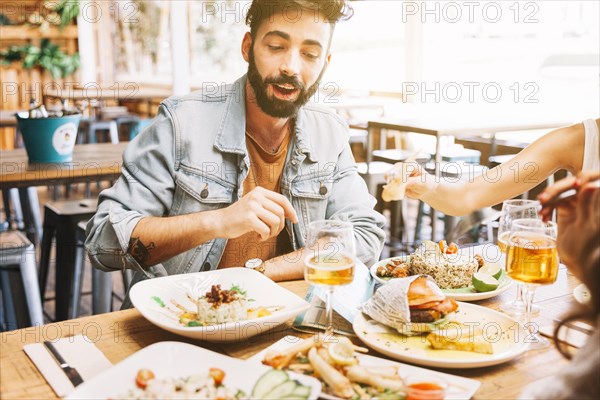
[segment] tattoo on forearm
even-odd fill
[[[146,266],[150,259],[150,251],[156,248],[154,242],[147,245],[143,244],[139,238],[140,237],[131,237],[128,248],[128,252],[141,266]]]

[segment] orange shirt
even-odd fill
[[[263,148],[246,132],[246,145],[250,160],[249,172],[243,184],[243,191],[245,195],[258,186],[279,193],[282,174],[290,142],[291,134],[286,137],[276,152],[269,152]],[[218,267],[223,268],[244,266],[246,261],[253,258],[258,258],[265,260],[287,253],[292,250],[287,232],[285,229],[277,236],[261,242],[260,237],[256,232],[250,232],[234,239],[229,239]]]

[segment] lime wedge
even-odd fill
[[[486,262],[483,267],[481,267],[477,272],[482,273],[490,275],[496,279],[500,279],[502,275],[502,267],[500,263],[488,262],[486,260]]]
[[[472,283],[475,289],[480,292],[487,292],[492,291],[497,289],[499,285],[499,281],[491,275],[484,273],[478,272],[473,275],[472,279]]]

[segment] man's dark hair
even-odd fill
[[[246,23],[250,28],[250,35],[254,38],[259,27],[263,21],[268,20],[274,15],[281,12],[285,12],[291,18],[295,18],[298,12],[309,12],[317,18],[323,19],[331,24],[333,33],[333,28],[338,21],[347,20],[353,15],[353,8],[344,0],[253,0],[246,16]]]

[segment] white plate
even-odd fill
[[[453,289],[442,289],[446,296],[458,301],[476,301],[494,297],[504,292],[512,285],[512,281],[506,274],[503,267],[503,271],[499,281],[500,284],[496,290],[485,292],[479,292],[471,285],[465,288]],[[393,259],[408,259],[410,256],[401,256],[397,257],[394,257],[382,260],[371,266],[370,271],[372,277],[380,284],[385,284],[394,278],[382,278],[376,275],[377,268],[386,264]],[[503,263],[500,261],[492,261],[486,260],[486,263]]]
[[[471,352],[447,350],[432,350],[424,336],[415,336],[409,337],[401,335],[393,329],[380,324],[361,313],[355,319],[353,325],[354,332],[366,345],[384,354],[396,359],[426,366],[445,368],[473,368],[500,364],[508,361],[518,356],[527,350],[529,341],[533,340],[532,336],[517,321],[502,313],[483,307],[468,303],[459,302],[459,307],[454,320],[466,325],[465,329],[483,329],[484,337],[492,342],[494,354],[482,354]]]
[[[127,395],[129,391],[135,388],[135,378],[139,369],[144,368],[152,370],[157,378],[170,377],[182,377],[207,372],[209,368],[214,367],[222,369],[225,373],[224,384],[234,390],[241,389],[249,396],[254,385],[260,376],[271,368],[264,366],[257,366],[247,367],[246,361],[236,359],[189,344],[177,342],[159,342],[146,347],[88,381],[84,382],[68,395],[66,399],[86,399],[119,398]],[[321,386],[318,380],[310,377],[289,373],[293,378],[298,380],[303,384],[311,387],[311,399],[316,399],[319,395]]]
[[[142,281],[133,286],[130,291],[130,298],[136,309],[147,319],[154,324],[166,330],[180,335],[202,340],[219,342],[240,341],[264,332],[277,326],[294,317],[301,312],[309,308],[309,303],[291,292],[283,288],[261,273],[245,268],[228,268],[222,270],[176,275],[151,279]],[[223,289],[228,289],[233,285],[237,285],[247,292],[247,298],[255,300],[251,303],[254,308],[262,306],[284,306],[282,309],[264,317],[200,327],[185,327],[180,324],[177,317],[166,308],[175,309],[170,303],[172,298],[189,309],[195,309],[195,305],[187,298],[188,293],[196,298],[208,292],[213,284],[220,284]],[[154,297],[160,298],[167,307],[161,307]]]
[[[368,355],[362,354],[357,354],[360,366],[397,366],[401,377],[405,378],[412,375],[437,377],[443,379],[449,386],[446,396],[446,400],[453,399],[468,399],[472,397],[480,386],[480,382],[475,380],[413,366]],[[247,360],[247,362],[261,365],[265,354],[268,350],[283,350],[293,345],[303,339],[293,336],[286,336],[277,342]],[[339,398],[325,393],[321,393],[320,398],[327,399],[339,399]]]
[[[577,286],[576,286],[574,290],[573,291],[573,296],[577,302],[583,305],[587,305],[591,299],[591,293],[590,291],[585,284],[581,284]]]

